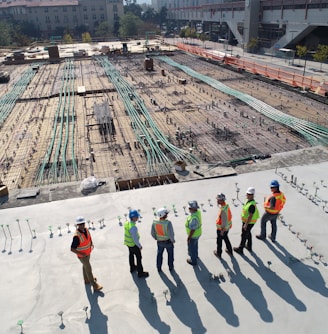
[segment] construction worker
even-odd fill
[[[231,256],[233,256],[233,252],[231,244],[228,235],[229,230],[232,226],[232,216],[231,211],[229,206],[226,202],[225,194],[221,193],[216,196],[217,203],[220,208],[216,222],[217,232],[217,248],[214,252],[214,255],[221,259],[222,251],[222,240],[224,240],[226,247],[226,252]]]
[[[158,272],[162,271],[163,254],[165,248],[168,255],[168,267],[171,272],[174,268],[173,261],[174,263],[174,232],[173,227],[171,221],[167,220],[167,218],[169,211],[165,208],[161,208],[157,210],[157,215],[160,220],[154,220],[151,229],[151,234],[154,239],[157,240],[157,259],[156,264]]]
[[[247,202],[243,205],[241,214],[242,226],[241,241],[239,247],[234,247],[234,251],[239,254],[243,255],[243,250],[246,246],[249,252],[252,252],[252,236],[251,231],[256,222],[259,217],[259,212],[257,208],[256,202],[254,199],[255,192],[255,188],[249,187],[246,192]]]
[[[91,236],[89,230],[85,226],[85,221],[84,217],[80,216],[76,218],[76,232],[73,239],[71,246],[71,251],[76,254],[78,258],[82,264],[83,268],[83,275],[85,284],[92,284],[94,291],[99,291],[103,288],[98,282],[97,284],[97,279],[93,275],[92,270],[90,262],[90,255],[94,247]]]
[[[188,202],[188,206],[190,214],[188,216],[185,225],[186,230],[187,234],[188,254],[190,257],[190,259],[187,259],[187,263],[194,266],[197,265],[198,251],[198,240],[202,233],[202,223],[201,212],[198,205],[197,201],[193,200]]]
[[[140,216],[137,210],[131,210],[129,213],[129,217],[130,221],[126,221],[124,225],[124,245],[128,246],[129,252],[129,258],[130,272],[138,271],[138,277],[149,277],[149,272],[144,272],[142,264],[142,256],[141,254],[142,246],[139,241],[140,237],[136,224]],[[135,265],[134,257],[136,260],[137,264]]]
[[[264,208],[265,212],[261,218],[261,230],[260,235],[255,236],[261,240],[266,240],[266,225],[267,221],[271,221],[271,235],[268,236],[274,244],[276,242],[277,224],[276,222],[278,215],[285,205],[286,199],[285,195],[279,189],[280,185],[277,180],[271,180],[270,186],[272,194],[266,198],[264,204]]]

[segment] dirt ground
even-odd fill
[[[67,62],[42,64],[2,124],[0,134],[0,179],[11,189],[32,187],[64,182],[80,181],[91,175],[101,178],[113,177],[117,180],[143,179],[150,176],[148,168],[147,152],[141,147],[136,137],[131,119],[126,110],[126,105],[98,62],[91,58],[74,61],[69,73],[72,77],[68,80],[63,79],[67,72]],[[154,58],[154,71],[144,70],[144,55],[127,56],[109,59],[123,79],[143,101],[156,126],[172,145],[193,154],[199,164],[228,164],[254,156],[264,157],[281,152],[286,152],[310,147],[309,143],[296,133],[257,112],[238,100],[222,93],[204,83],[188,77],[180,71]],[[212,77],[230,87],[253,96],[287,114],[326,126],[328,122],[326,105],[272,85],[262,82],[244,74],[233,72],[185,54],[177,53],[171,59],[193,69],[198,72]],[[30,65],[16,65],[5,68],[10,70],[11,78],[9,84],[2,84],[0,94],[1,101],[10,94],[13,88]],[[97,105],[107,105],[115,131],[103,131],[101,125],[94,112]],[[58,112],[69,105],[74,114],[58,117]],[[159,165],[155,174],[172,173]],[[64,85],[70,84],[69,93],[61,94]],[[144,125],[150,129],[149,121],[140,116]],[[79,94],[80,87],[84,87],[85,93]],[[63,156],[63,142],[67,145]],[[187,81],[181,85],[181,78]]]

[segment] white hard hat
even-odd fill
[[[250,194],[254,195],[255,193],[255,188],[253,187],[249,187],[246,192],[246,194]]]
[[[219,200],[225,201],[226,200],[226,196],[222,193],[219,193],[216,198]]]
[[[76,219],[76,223],[77,225],[82,224],[84,224],[86,221],[84,217],[82,216],[78,216]]]
[[[188,202],[188,207],[192,209],[197,209],[199,208],[198,204],[196,200],[193,200]]]
[[[161,208],[157,210],[157,216],[160,218],[162,218],[166,216],[169,212],[170,211],[165,208]]]

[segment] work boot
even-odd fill
[[[140,278],[144,277],[145,278],[149,276],[149,273],[147,272],[142,272],[138,274],[139,279]]]
[[[102,286],[96,282],[95,283],[93,286],[94,291],[99,291],[103,289],[103,286]]]
[[[251,254],[252,252],[252,248],[247,245],[245,247]]]
[[[213,253],[217,258],[221,259],[221,255],[219,254],[218,253],[215,249],[213,252]]]
[[[241,255],[244,255],[243,251],[244,250],[238,247],[234,247],[233,250],[237,253]]]
[[[260,240],[263,240],[263,242],[266,238],[260,235],[256,235],[256,238]]]
[[[225,251],[229,256],[233,257],[233,253],[231,252],[227,249],[225,249]]]

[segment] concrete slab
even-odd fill
[[[328,257],[327,238],[328,162],[271,169],[220,178],[199,180],[128,191],[106,193],[92,196],[74,198],[35,205],[0,210],[0,248],[0,265],[3,269],[0,279],[0,293],[1,333],[18,333],[20,329],[17,321],[21,320],[25,333],[118,333],[215,333],[219,331],[231,333],[276,333],[282,330],[288,333],[324,333],[326,326],[325,316],[328,312],[327,261]],[[240,219],[241,207],[247,187],[254,185],[261,215],[263,197],[269,193],[269,181],[277,178],[287,198],[287,202],[278,223],[277,243],[254,239],[254,253],[231,257],[224,253],[221,262],[213,254],[216,244],[216,229],[215,222],[218,210],[215,199],[218,192],[225,193],[233,214],[233,226],[229,234],[233,246],[239,245],[241,224]],[[93,293],[89,287],[84,285],[80,263],[70,250],[75,218],[82,214],[89,221],[95,247],[91,259],[94,273],[100,283],[104,286],[103,293]],[[175,229],[175,272],[169,273],[164,253],[163,274],[158,274],[156,268],[156,243],[149,233],[154,216],[153,209],[164,206],[171,210],[169,217]],[[140,279],[129,271],[127,247],[123,245],[123,223],[129,207],[140,210],[142,217],[137,225],[141,236],[144,269],[150,272],[149,279]],[[186,234],[184,226],[186,218],[185,207],[188,200],[196,199],[201,204],[203,220],[203,233],[199,242],[199,266],[193,267],[186,263],[187,253]],[[259,221],[253,229],[253,237],[258,234],[260,226]]]

